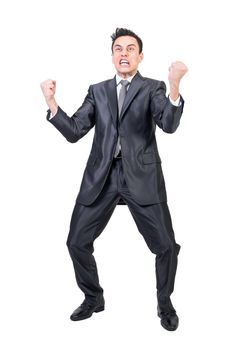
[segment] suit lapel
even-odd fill
[[[106,90],[108,98],[109,105],[111,113],[112,120],[115,126],[117,125],[118,115],[118,105],[117,98],[116,83],[116,79],[115,77],[111,80],[107,81],[106,86]]]
[[[140,73],[138,72],[133,78],[125,98],[121,113],[120,118],[121,120],[124,115],[128,107],[142,86],[144,81],[144,80]]]

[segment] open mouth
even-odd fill
[[[129,66],[129,62],[126,60],[122,59],[121,61],[120,59],[120,65],[123,66]]]

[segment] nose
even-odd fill
[[[127,56],[127,49],[122,49],[121,56]]]

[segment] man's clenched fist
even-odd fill
[[[40,84],[41,88],[47,104],[52,113],[52,115],[55,115],[57,113],[58,107],[54,97],[56,90],[56,81],[54,80],[48,79]]]
[[[40,84],[42,91],[46,99],[46,100],[53,99],[56,91],[56,81],[54,80],[48,79]]]
[[[169,74],[168,76],[169,82],[173,83],[175,82],[179,82],[181,79],[185,74],[188,70],[187,66],[182,62],[179,61],[173,62],[169,68]]]

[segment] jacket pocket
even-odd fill
[[[146,152],[148,153],[143,153],[142,156],[143,164],[160,163],[161,163],[161,160],[159,156],[154,152]]]

